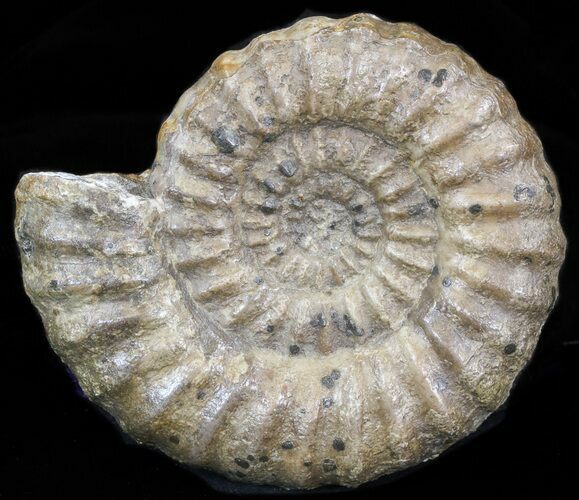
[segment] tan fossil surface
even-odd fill
[[[74,373],[87,396],[114,416],[124,431],[181,462],[214,470],[234,480],[302,489],[332,484],[354,486],[433,458],[473,431],[506,400],[516,377],[529,360],[558,292],[557,280],[566,245],[559,221],[560,203],[556,181],[534,130],[521,118],[514,101],[501,82],[484,71],[468,54],[411,24],[386,22],[362,13],[343,19],[312,17],[254,39],[245,49],[223,53],[197,83],[184,93],[160,131],[154,167],[139,175],[40,173],[25,174],[18,185],[15,230],[20,250],[26,291],[42,317],[52,347]]]

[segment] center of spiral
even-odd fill
[[[330,291],[348,283],[351,278],[363,272],[366,266],[375,256],[378,242],[383,235],[383,220],[372,194],[359,182],[341,171],[339,164],[322,164],[318,161],[302,157],[288,155],[282,143],[277,142],[267,148],[264,155],[254,164],[246,182],[246,198],[250,209],[243,216],[244,235],[246,243],[252,250],[257,266],[274,277],[276,282],[284,284],[285,288],[306,291]],[[261,223],[252,223],[256,217]]]
[[[247,333],[261,345],[276,349],[289,344],[296,353],[311,349],[327,354],[340,347],[353,347],[373,339],[377,341],[399,327],[419,298],[434,265],[434,246],[438,237],[434,211],[437,205],[428,197],[419,178],[409,165],[408,155],[370,133],[342,124],[323,123],[292,128],[262,142],[239,174],[239,196],[234,204],[234,239],[240,244],[233,261],[233,269],[240,265],[248,277],[231,283],[232,287],[249,290],[215,306],[223,324]],[[227,276],[220,281],[208,270],[206,280],[215,281],[220,290],[228,282]]]
[[[354,230],[354,220],[349,212],[344,206],[329,199],[319,199],[310,203],[304,208],[303,213],[296,217],[288,219],[283,225],[283,232],[287,234],[289,240],[293,239],[296,245],[314,255],[327,255],[338,251],[347,244],[350,237],[350,232]]]

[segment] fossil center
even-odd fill
[[[433,243],[437,233],[434,210],[418,176],[410,168],[407,155],[373,134],[345,124],[321,123],[290,128],[262,142],[241,174],[239,203],[235,204],[236,238],[243,246],[241,253],[254,271],[255,277],[251,285],[261,297],[268,295],[267,301],[256,299],[250,323],[235,324],[265,334],[257,339],[271,348],[287,349],[284,344],[330,353],[340,346],[353,346],[387,334],[404,319],[418,297],[434,265]],[[414,226],[429,228],[430,232],[417,256],[398,251],[397,244],[417,238],[410,233]],[[225,315],[231,305],[240,306],[235,299],[219,312]]]

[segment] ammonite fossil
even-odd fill
[[[307,17],[291,27],[257,37],[245,49],[224,53],[178,103],[160,131],[157,157],[151,169],[139,175],[39,173],[26,174],[18,185],[16,228],[26,289],[41,314],[52,346],[74,373],[87,396],[109,412],[139,442],[151,444],[180,462],[211,469],[237,481],[303,488],[332,484],[353,486],[433,458],[475,429],[506,400],[514,380],[531,356],[543,324],[557,296],[557,277],[565,250],[556,182],[534,130],[523,120],[506,88],[457,47],[441,41],[414,25],[385,22],[369,14],[343,18]]]

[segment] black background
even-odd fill
[[[337,17],[366,10],[389,20],[415,22],[442,39],[458,44],[491,73],[503,80],[518,103],[521,113],[536,129],[559,181],[563,204],[562,220],[569,244],[561,279],[561,298],[546,325],[535,356],[517,383],[503,420],[492,429],[414,473],[389,484],[344,494],[372,497],[405,497],[416,494],[466,498],[476,495],[509,496],[535,498],[576,498],[577,488],[579,334],[577,330],[577,242],[579,146],[578,37],[570,2],[509,3],[490,0],[482,3],[351,2],[348,7],[311,2],[307,8],[294,2],[249,3],[216,1],[202,7],[165,1],[148,8],[143,3],[83,2],[39,6],[23,2],[1,20],[0,114],[1,230],[0,237],[2,308],[0,316],[1,442],[0,496],[4,498],[39,498],[54,495],[64,498],[206,498],[219,496],[200,479],[154,451],[128,444],[113,424],[82,397],[73,380],[48,346],[39,317],[23,292],[12,228],[14,213],[13,191],[20,176],[30,170],[60,170],[80,174],[97,172],[141,172],[153,163],[157,130],[179,97],[223,50],[241,47],[256,34],[289,25],[303,15],[319,13]]]

